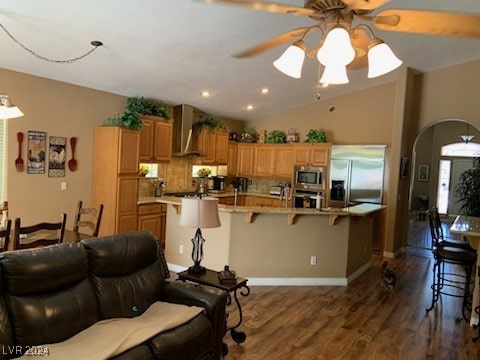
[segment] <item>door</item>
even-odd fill
[[[456,194],[455,190],[459,182],[460,176],[463,172],[473,167],[473,159],[455,159],[452,161],[450,189],[448,208],[448,214],[459,214],[461,205],[458,201],[459,200]]]

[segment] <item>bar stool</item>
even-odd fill
[[[462,314],[465,320],[469,321],[468,313],[471,309],[472,305],[472,293],[471,289],[472,283],[472,272],[474,268],[476,260],[476,254],[472,251],[463,248],[459,246],[455,246],[448,242],[443,242],[435,223],[435,217],[433,212],[429,211],[428,215],[433,247],[432,251],[434,256],[432,294],[432,299],[431,306],[425,310],[428,312],[433,309],[441,294],[456,297],[463,298],[462,310]],[[464,274],[446,271],[445,264],[452,266],[457,266],[464,269]]]

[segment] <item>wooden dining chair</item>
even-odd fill
[[[56,223],[48,223],[44,222],[29,226],[22,227],[20,218],[15,218],[14,235],[14,250],[33,248],[50,245],[58,243],[62,243],[65,231],[66,219],[66,214],[62,212],[60,222]]]
[[[8,249],[9,242],[11,229],[11,221],[12,220],[8,219],[5,221],[5,225],[4,227],[0,232],[0,252],[7,251]]]
[[[77,207],[73,230],[78,233],[80,227],[86,227],[90,228],[92,237],[97,237],[99,232],[103,210],[103,204],[99,204],[98,208],[90,207],[83,207],[83,202],[79,200]]]

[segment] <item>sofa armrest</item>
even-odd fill
[[[225,291],[215,288],[196,284],[186,283],[178,281],[170,282],[165,282],[161,300],[168,302],[201,307],[205,309],[206,315],[212,324],[215,343],[215,359],[220,359],[222,351],[223,337],[225,333],[227,295]]]

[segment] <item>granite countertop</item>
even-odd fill
[[[321,210],[300,208],[272,207],[244,206],[224,205],[219,203],[219,211],[223,212],[238,213],[270,213],[281,214],[304,215],[325,215],[348,216],[365,216],[385,208],[385,205],[377,204],[361,204],[344,208],[325,208]],[[138,205],[156,203],[161,203],[175,205],[181,205],[181,197],[161,196],[163,197],[143,197],[139,198]],[[276,198],[278,198],[278,196],[244,193],[241,195],[249,195]],[[232,196],[233,194],[222,193],[221,196]],[[211,197],[221,197],[220,196],[214,196],[208,195]]]

